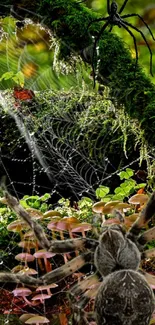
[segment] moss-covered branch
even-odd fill
[[[127,113],[133,118],[139,121],[145,137],[149,144],[154,144],[155,134],[155,116],[154,112],[155,102],[155,87],[139,66],[135,74],[135,61],[131,56],[129,51],[121,39],[114,34],[106,32],[105,31],[99,43],[100,52],[99,81],[109,86],[111,95],[116,98],[119,105],[123,104]],[[77,2],[72,0],[44,0],[40,1],[36,0],[32,1],[28,0],[19,0],[14,7],[13,14],[20,18],[29,17],[36,20],[36,17],[56,33],[55,34],[62,40],[62,54],[69,54],[71,52],[81,54],[83,59],[83,50],[89,48],[92,44],[92,39],[89,34],[95,35],[100,30],[101,24],[99,23],[92,24],[88,32],[87,27],[90,21],[91,21],[95,18],[95,14],[90,10]],[[0,12],[8,14],[8,5],[14,4],[12,0],[7,0],[7,5],[6,7],[6,0],[3,6],[3,0],[1,1],[0,8]],[[88,56],[86,61],[89,61]]]

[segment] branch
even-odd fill
[[[50,247],[50,243],[47,238],[42,227],[35,221],[34,221],[28,213],[19,203],[16,198],[12,196],[6,191],[5,192],[5,197],[10,208],[14,210],[17,215],[19,215],[30,227],[33,231],[41,247],[42,247],[48,250]]]

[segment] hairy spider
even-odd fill
[[[133,33],[129,28],[133,29],[139,33],[140,33],[146,44],[150,53],[150,73],[153,77],[152,66],[152,52],[149,43],[146,38],[143,32],[132,24],[123,19],[134,17],[139,17],[144,24],[148,30],[153,40],[155,40],[154,36],[149,26],[139,14],[134,13],[120,16],[120,15],[124,9],[128,1],[129,0],[125,0],[121,7],[119,11],[118,10],[118,6],[116,2],[114,1],[113,0],[110,6],[110,0],[107,0],[107,11],[109,16],[96,19],[89,23],[88,28],[95,22],[105,21],[105,23],[102,27],[95,40],[93,47],[92,64],[93,67],[94,83],[95,86],[95,74],[94,61],[97,44],[102,34],[106,28],[110,25],[110,33],[112,30],[113,26],[117,25],[119,28],[124,27],[124,28],[130,35],[133,38],[136,56],[136,59],[135,68],[137,67],[138,59],[138,51],[137,46],[136,39]]]
[[[5,190],[5,196],[7,203],[30,227],[33,231],[41,247],[51,252],[60,254],[77,250],[81,251],[81,255],[74,258],[64,265],[38,278],[20,274],[0,273],[0,282],[5,282],[22,283],[35,286],[49,284],[57,282],[73,273],[87,263],[95,264],[97,271],[93,275],[89,276],[71,288],[71,294],[75,297],[81,297],[80,299],[75,298],[74,307],[75,312],[74,317],[73,324],[82,325],[89,324],[83,310],[85,306],[91,298],[96,296],[95,303],[95,312],[97,325],[148,325],[155,306],[153,292],[148,283],[155,284],[155,277],[139,269],[141,258],[155,256],[155,250],[144,250],[144,245],[149,241],[155,238],[155,227],[140,234],[141,229],[151,218],[154,214],[155,208],[155,192],[153,193],[145,207],[137,219],[128,232],[125,231],[121,225],[115,224],[103,227],[103,231],[98,241],[88,238],[81,238],[58,241],[49,241],[41,226],[31,218],[27,211],[20,205],[16,198],[13,197]]]

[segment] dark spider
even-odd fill
[[[89,23],[88,28],[95,22],[105,21],[105,23],[102,27],[96,39],[95,40],[93,47],[92,64],[93,68],[94,84],[95,86],[95,75],[94,60],[96,49],[97,44],[102,34],[106,28],[110,25],[111,25],[110,30],[108,31],[112,32],[113,26],[117,25],[119,28],[124,27],[124,28],[131,36],[133,38],[136,56],[136,59],[135,68],[137,67],[138,59],[138,51],[137,46],[136,39],[134,35],[130,29],[127,27],[129,27],[135,30],[140,33],[144,40],[147,46],[150,53],[150,73],[153,77],[152,68],[152,52],[149,44],[143,32],[136,27],[132,25],[132,24],[125,21],[124,18],[135,17],[139,17],[146,27],[150,33],[150,36],[151,34],[153,40],[155,40],[154,36],[150,28],[144,20],[139,14],[134,13],[121,16],[120,15],[124,9],[128,1],[129,0],[125,0],[119,11],[118,10],[118,6],[116,2],[114,1],[113,0],[110,6],[110,0],[107,0],[107,11],[109,15],[108,17],[104,17],[96,19]]]

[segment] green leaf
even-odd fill
[[[24,73],[23,75],[22,71],[20,71],[12,77],[13,80],[22,87],[24,86]]]
[[[130,180],[127,180],[120,184],[121,189],[122,188],[131,187],[131,188],[136,186],[136,181],[132,179],[128,179]]]
[[[118,174],[121,180],[123,179],[127,179],[131,178],[134,174],[133,170],[129,168],[126,168],[126,171],[123,171]]]
[[[109,187],[103,186],[98,186],[100,187],[96,189],[96,197],[98,198],[102,198],[106,196],[109,192],[110,191]]]
[[[21,201],[20,199],[20,205],[21,203],[22,207],[27,208],[29,208],[29,206],[23,198]]]
[[[48,205],[46,203],[42,203],[40,209],[42,213],[43,211],[43,213],[47,211],[48,209]]]
[[[12,71],[4,73],[1,77],[0,80],[1,82],[4,78],[4,80],[12,79],[12,78],[14,74],[14,72]]]
[[[45,201],[46,201],[51,198],[51,195],[49,193],[45,193],[44,195],[40,197],[40,200],[44,202]]]
[[[138,184],[135,186],[135,190],[136,189],[144,188],[146,185],[146,183],[140,183],[142,184]]]
[[[79,208],[88,207],[92,206],[92,200],[91,199],[87,197],[83,197],[78,203]]]

